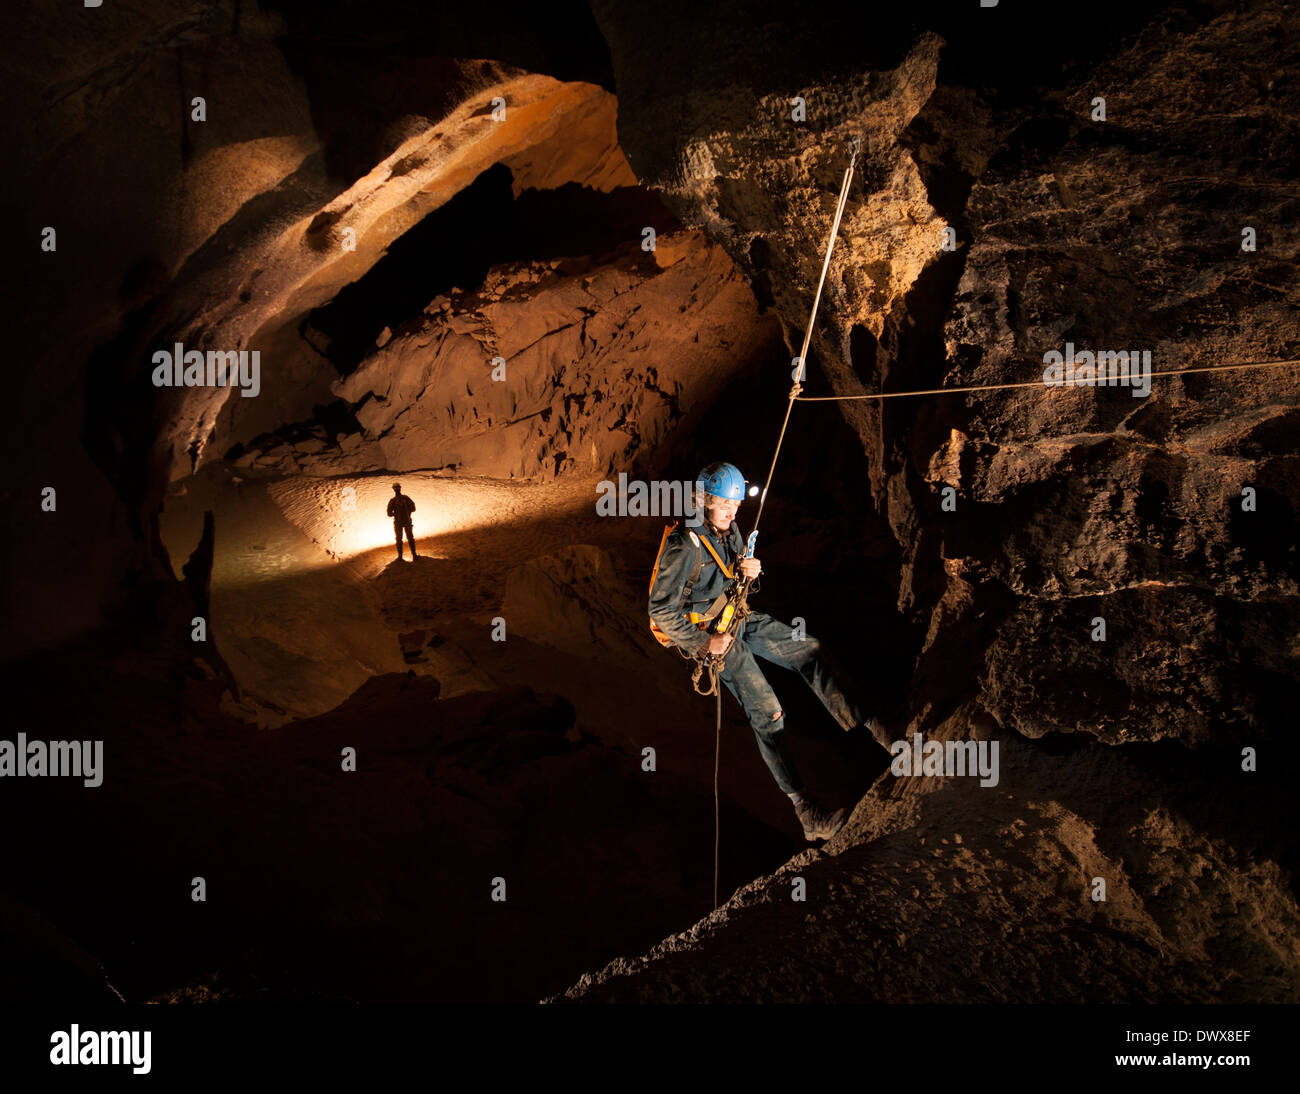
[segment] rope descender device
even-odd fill
[[[752,579],[742,575],[728,593],[726,602],[708,629],[710,634],[733,635],[739,630],[743,630],[744,623],[750,614],[748,599]],[[704,650],[694,658],[695,666],[692,677],[692,683],[696,693],[707,696],[715,693],[717,688],[717,677],[724,667],[730,645],[725,653],[712,654]],[[757,533],[756,529],[749,533],[741,560],[755,557]],[[700,677],[708,672],[708,686],[704,691],[700,687]]]

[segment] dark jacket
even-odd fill
[[[415,511],[416,505],[408,495],[398,494],[389,500],[387,508],[387,514],[394,519],[395,523],[399,525],[409,523],[411,519],[411,514]]]
[[[682,603],[685,585],[695,564],[696,547],[690,536],[691,531],[701,538],[707,538],[722,559],[738,578],[736,561],[743,552],[745,541],[734,519],[727,536],[720,540],[711,533],[703,522],[680,525],[666,539],[649,597],[648,612],[658,627],[688,653],[698,653],[708,642],[709,634],[687,618],[687,611],[702,613],[716,597],[727,591],[735,582],[727,578],[702,543],[698,547],[702,560],[699,575],[692,589],[689,603]],[[758,586],[753,582],[751,592]]]

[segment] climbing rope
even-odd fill
[[[691,655],[681,651],[683,656],[694,663],[692,675],[692,684],[696,693],[703,696],[718,694],[717,684],[721,658],[717,661],[702,655]],[[702,689],[700,685],[702,676],[706,678],[707,686]]]
[[[716,912],[718,905],[720,828],[720,808],[719,785],[720,747],[722,720],[722,709],[721,690],[718,686],[718,674],[724,657],[706,659],[701,656],[692,657],[679,649],[683,656],[694,662],[692,685],[698,695],[716,695],[715,758],[713,785],[715,813],[715,834],[713,892],[713,907]],[[700,687],[702,675],[707,679],[707,688]]]
[[[714,893],[714,911],[718,906],[720,830],[719,777],[721,729],[722,725],[722,710],[721,691],[718,687],[718,674],[725,655],[720,656],[715,659],[689,655],[678,648],[684,658],[694,661],[692,684],[696,693],[705,696],[716,695],[715,762],[713,788],[715,811],[715,844],[713,885]],[[707,687],[702,689],[700,685],[702,675],[707,679]]]
[[[857,135],[850,141],[851,155],[844,176],[826,252],[799,358],[799,369],[791,390],[785,415],[771,465],[765,479],[758,512],[751,532],[757,530],[793,405],[801,390],[799,379],[804,376],[806,358],[823,288],[847,199],[856,160],[861,149],[861,136]]]
[[[1082,388],[1107,385],[1100,383],[1065,383],[1057,385],[1047,385],[1041,380],[1023,382],[938,388],[912,391],[838,396],[805,396],[792,394],[791,401],[833,401],[872,400],[979,391],[1001,390],[1036,387],[1075,387]],[[1290,366],[1300,364],[1300,359],[1244,363],[1154,371],[1147,374],[1151,377],[1225,371],[1237,369]],[[778,439],[778,452],[781,443]]]
[[[718,786],[720,759],[721,715],[721,692],[717,690],[714,781],[715,825],[715,843],[713,904],[715,912],[718,906],[720,827],[719,792]]]

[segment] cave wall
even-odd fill
[[[1300,632],[1300,560],[1296,555],[1300,370],[1288,368],[1154,378],[1145,399],[1124,388],[980,393],[947,422],[952,432],[928,467],[911,455],[930,490],[956,485],[960,519],[939,525],[948,604],[975,604],[990,585],[1016,598],[981,622],[991,632],[981,690],[997,722],[1032,737],[1051,731],[1092,733],[1109,742],[1177,738],[1192,744],[1284,736],[1300,673],[1293,636]],[[1164,17],[1062,94],[1048,118],[1027,120],[976,182],[966,211],[974,241],[945,331],[951,383],[980,384],[1021,377],[1052,347],[1149,348],[1153,371],[1294,358],[1300,350],[1300,289],[1293,275],[1300,255],[1300,154],[1299,42],[1295,15],[1277,4],[1257,4],[1199,25]],[[1105,92],[1107,121],[1090,121],[1091,99]],[[933,495],[921,494],[913,521],[934,512]],[[1258,233],[1257,250],[1242,249],[1245,226]],[[1256,491],[1256,511],[1243,510],[1243,487]],[[948,625],[960,628],[962,609],[944,607]],[[1106,621],[1106,641],[1090,639],[1098,616]]]

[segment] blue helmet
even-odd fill
[[[723,499],[741,501],[745,496],[745,481],[739,469],[732,464],[723,462],[715,462],[702,469],[696,479],[696,486],[707,493]]]

